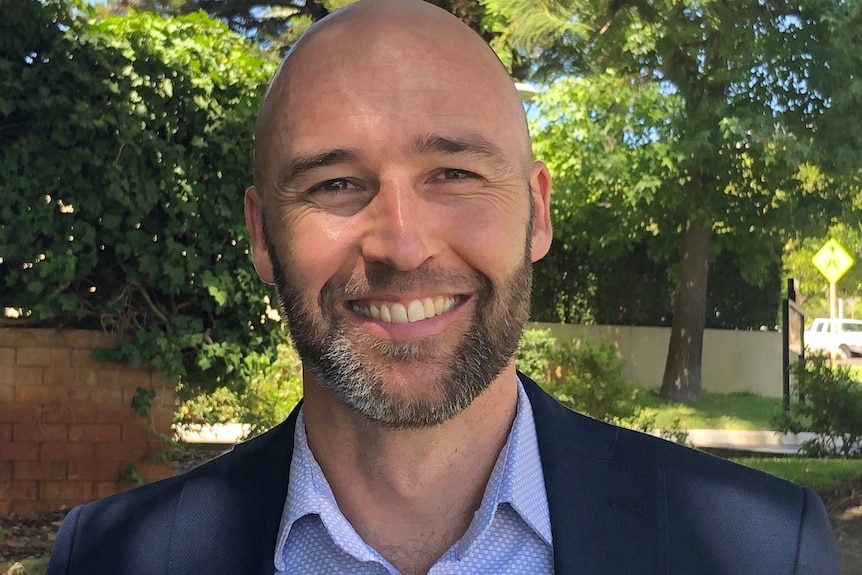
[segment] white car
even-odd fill
[[[838,318],[832,320],[832,329],[830,329],[830,318],[815,318],[808,329],[804,333],[804,346],[813,351],[822,351],[830,354],[835,353],[838,357],[847,358],[854,356],[862,355],[862,320]]]

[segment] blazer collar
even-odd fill
[[[567,410],[531,380],[519,373],[532,405],[549,506],[553,538],[555,573],[562,575],[590,573],[636,573],[644,575],[666,573],[666,521],[663,474],[658,467],[629,464],[621,460],[616,450],[621,429]]]

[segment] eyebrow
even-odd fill
[[[351,148],[336,148],[318,153],[300,156],[292,160],[278,171],[276,182],[277,186],[281,188],[288,186],[291,181],[313,170],[320,168],[344,163],[357,161],[360,157],[359,151]]]
[[[416,154],[430,153],[461,154],[474,155],[497,161],[508,163],[505,155],[500,148],[480,135],[474,134],[463,137],[450,137],[433,134],[429,134],[423,137],[417,138],[414,143],[413,150]]]
[[[414,142],[413,151],[416,155],[437,153],[448,154],[462,154],[478,156],[492,161],[502,167],[510,167],[507,157],[499,147],[478,134],[474,134],[463,137],[450,137],[432,134],[417,138]],[[362,156],[358,149],[351,148],[336,148],[317,153],[304,155],[294,158],[277,172],[276,185],[281,188],[289,187],[290,182],[315,169],[340,164],[359,161]]]

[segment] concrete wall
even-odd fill
[[[160,372],[93,360],[90,351],[96,347],[107,347],[115,344],[113,337],[100,331],[0,328],[0,516],[61,509],[114,493],[136,485],[120,479],[128,464],[133,463],[140,474],[148,480],[166,477],[171,473],[170,461],[156,465],[150,465],[152,456],[161,449],[160,443],[149,430],[154,429],[170,436],[174,409],[174,386]],[[149,418],[140,417],[129,405],[138,387],[156,389],[157,395]]]
[[[765,396],[781,397],[782,393],[782,353],[780,332],[721,330],[707,329],[704,336],[702,371],[703,389],[713,392],[724,393],[749,391]],[[527,328],[538,329],[551,329],[553,335],[559,339],[567,337],[598,342],[603,340],[616,345],[625,364],[624,372],[628,379],[648,387],[660,387],[663,374],[670,334],[670,328],[622,326],[575,325],[532,323]]]

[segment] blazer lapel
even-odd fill
[[[559,404],[530,379],[519,374],[533,408],[538,442],[547,492],[552,530],[556,575],[603,574],[633,574],[644,575],[666,573],[666,521],[663,474],[658,467],[628,465],[615,450],[619,429],[571,411]]]
[[[197,478],[190,478],[180,496],[173,527],[167,571],[170,575],[190,575],[202,573],[272,575],[276,541],[287,490],[298,406],[282,424],[259,437],[236,446],[232,452],[223,456],[222,468]],[[209,465],[220,465],[217,460]]]

